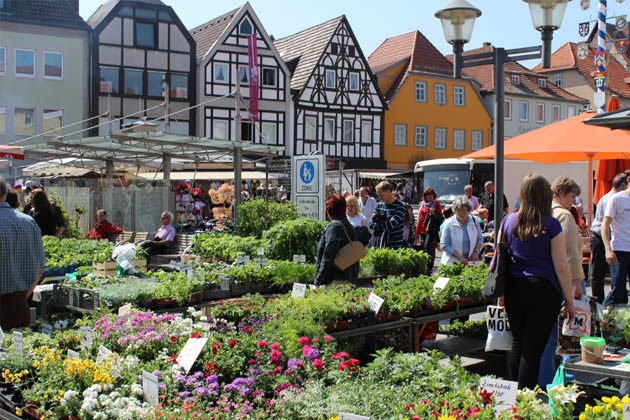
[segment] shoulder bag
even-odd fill
[[[366,255],[366,247],[359,241],[352,241],[344,224],[341,221],[340,223],[349,242],[339,250],[333,261],[334,267],[340,271],[344,271],[357,262]]]
[[[501,240],[498,244],[491,264],[489,272],[482,291],[483,298],[489,301],[495,300],[502,296],[504,296],[507,279],[508,268],[510,256],[509,245],[505,233],[505,220],[504,218],[501,228]]]

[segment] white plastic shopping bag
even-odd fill
[[[512,335],[509,322],[505,308],[499,306],[489,305],[487,308],[487,319],[486,319],[488,334],[485,349],[486,352],[497,350],[510,350],[512,346]]]
[[[112,253],[112,257],[123,269],[130,274],[138,273],[134,266],[133,261],[136,257],[136,245],[132,243],[126,243],[115,247]]]
[[[570,325],[567,317],[565,318],[562,329],[562,335],[567,336],[579,337],[590,336],[591,330],[591,317],[592,315],[589,303],[586,299],[575,299],[574,302],[575,312],[575,316],[572,323]]]

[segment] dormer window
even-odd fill
[[[538,81],[539,87],[545,89],[547,85],[546,83],[546,79],[539,79]]]
[[[251,24],[247,18],[245,18],[241,23],[239,28],[240,34],[245,35],[251,35],[252,33],[252,26]]]
[[[512,84],[516,85],[520,84],[520,76],[516,75],[513,75],[511,78]]]

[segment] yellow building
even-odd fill
[[[384,154],[388,168],[397,169],[412,168],[416,161],[432,159],[458,157],[489,145],[492,117],[479,92],[479,84],[471,78],[456,79],[452,75],[452,63],[437,50],[418,30],[387,39],[369,56],[368,61],[388,104],[384,121]]]

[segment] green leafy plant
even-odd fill
[[[269,229],[281,221],[297,219],[298,215],[296,207],[291,204],[283,204],[276,202],[267,202],[261,199],[256,200],[251,200],[239,206],[238,211],[238,218],[235,227],[235,232],[239,235],[244,236],[248,236],[252,235],[258,238],[263,237],[263,232]]]
[[[361,275],[365,276],[386,275],[400,275],[415,276],[424,273],[429,257],[426,253],[409,248],[403,248],[396,250],[388,248],[371,248],[361,262]]]
[[[317,248],[317,244],[324,232],[326,223],[309,219],[297,219],[284,221],[277,224],[268,230],[264,236],[270,257],[280,260],[292,260],[293,255],[305,255],[308,262],[314,263],[316,259]]]

